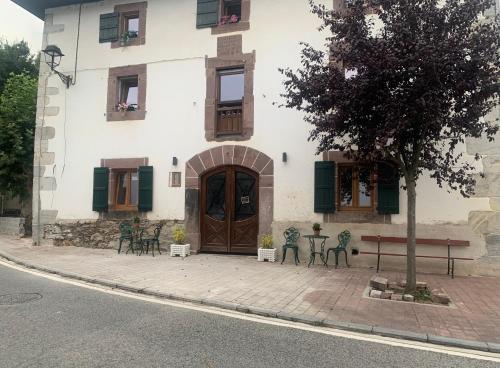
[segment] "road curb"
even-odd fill
[[[50,274],[54,274],[66,278],[82,281],[123,291],[152,296],[161,299],[171,300],[205,305],[222,309],[296,322],[316,326],[331,328],[353,332],[428,343],[445,346],[496,353],[500,353],[500,344],[487,342],[469,340],[465,340],[429,334],[398,330],[377,326],[333,320],[328,320],[317,318],[313,316],[292,314],[285,312],[258,307],[239,304],[203,298],[190,298],[185,296],[159,292],[145,288],[140,288],[125,284],[68,272],[51,269],[46,267],[25,261],[0,250],[0,258],[7,260],[29,269],[33,269]]]

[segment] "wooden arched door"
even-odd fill
[[[228,253],[235,253],[256,254],[258,239],[258,186],[259,178],[258,174],[248,169],[237,166],[225,166],[211,171],[202,177],[200,216],[201,240],[201,251]]]

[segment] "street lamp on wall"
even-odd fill
[[[45,61],[52,71],[57,74],[66,86],[68,89],[72,82],[72,77],[63,74],[54,69],[59,66],[62,58],[64,55],[59,47],[55,45],[48,45],[42,52],[44,53]]]

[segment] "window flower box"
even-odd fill
[[[219,25],[223,25],[227,24],[238,23],[240,19],[239,18],[237,15],[233,15],[229,16],[230,15],[224,15],[226,16],[222,16],[220,19]]]

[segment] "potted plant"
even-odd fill
[[[323,229],[321,228],[319,223],[314,223],[312,227],[314,234],[314,236],[320,236],[320,231]]]
[[[237,23],[239,22],[239,18],[238,16],[233,14],[232,16],[226,15],[222,16],[220,19],[219,25],[223,25],[233,23]]]
[[[185,257],[190,255],[190,244],[185,244],[186,237],[186,233],[184,228],[180,226],[176,226],[173,230],[172,237],[175,243],[170,245],[170,252],[171,256],[178,256]]]
[[[125,117],[126,112],[129,111],[129,107],[130,107],[126,102],[122,102],[117,105],[117,111],[119,111],[123,117],[124,115]]]
[[[138,36],[138,32],[136,31],[127,31],[123,33],[120,38],[120,46],[122,46],[123,47],[128,45],[128,41],[133,38],[137,38]]]
[[[261,262],[267,261],[271,262],[275,262],[277,250],[273,247],[273,238],[271,234],[264,234],[262,237],[262,244],[260,248],[259,246],[258,253],[258,261]]]

